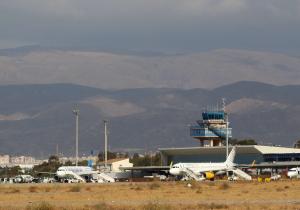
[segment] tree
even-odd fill
[[[55,173],[60,166],[63,165],[59,162],[59,158],[57,156],[53,155],[51,155],[48,160],[48,162],[43,162],[42,164],[34,166],[32,172],[33,170],[33,175],[34,175],[38,174],[42,172],[47,172],[42,175],[49,176],[51,175],[46,173]]]
[[[0,172],[0,176],[3,177],[13,177],[17,175],[22,174],[22,171],[20,167],[19,166],[15,166],[13,167],[9,167],[11,168],[7,167],[1,168]]]
[[[117,157],[116,153],[108,151],[107,154],[107,158],[108,160],[113,159],[115,159]],[[103,160],[104,162],[105,156],[103,152],[102,152],[101,151],[98,155],[98,161],[102,162]]]
[[[51,155],[48,160],[48,163],[53,164],[55,164],[59,162],[59,157],[55,155]]]
[[[160,153],[155,153],[154,155],[150,155],[148,154],[144,156],[141,156],[138,154],[136,152],[130,160],[131,164],[132,162],[134,166],[156,166],[161,165],[161,157]]]

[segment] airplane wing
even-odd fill
[[[87,171],[85,172],[84,172],[76,173],[81,176],[84,175],[89,175],[96,174],[99,172],[97,171]]]
[[[211,172],[215,172],[227,170],[227,168],[226,168],[222,166],[222,167],[205,168],[198,168],[194,170],[192,169],[194,172],[199,173]]]
[[[35,173],[40,174],[47,174],[56,175],[56,173],[50,172],[44,172],[34,171]]]

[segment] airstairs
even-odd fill
[[[186,174],[184,175],[190,179],[193,179],[197,181],[203,181],[205,178],[194,173],[191,169],[187,168],[183,168],[183,172]]]
[[[97,181],[100,182],[110,183],[115,182],[115,179],[106,174],[102,172],[101,173],[97,173],[96,176]]]
[[[76,179],[80,181],[81,182],[86,182],[86,180],[79,175],[73,172],[69,171],[68,173]]]
[[[245,180],[252,180],[252,177],[240,169],[235,169],[231,171],[237,176]]]

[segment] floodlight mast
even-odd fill
[[[104,122],[104,136],[105,142],[104,149],[105,149],[104,153],[105,157],[105,169],[107,169],[107,162],[108,156],[107,157],[108,150],[107,152],[107,147],[108,141],[107,143],[108,138],[107,131],[107,125],[108,121],[106,120],[102,121]]]
[[[78,143],[79,133],[78,135],[79,131],[79,109],[77,108],[73,110],[74,115],[75,113],[76,119],[76,131],[75,146],[76,146],[75,153],[76,158],[75,165],[78,166]]]

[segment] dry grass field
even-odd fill
[[[55,210],[72,209],[70,210],[89,209],[93,210],[112,209],[116,210],[125,209],[143,209],[147,210],[170,209],[271,209],[300,209],[300,180],[282,180],[268,183],[248,182],[177,182],[144,182],[124,183],[102,184],[15,184],[11,185],[7,184],[0,185],[0,210],[17,210],[21,209],[32,210]]]

